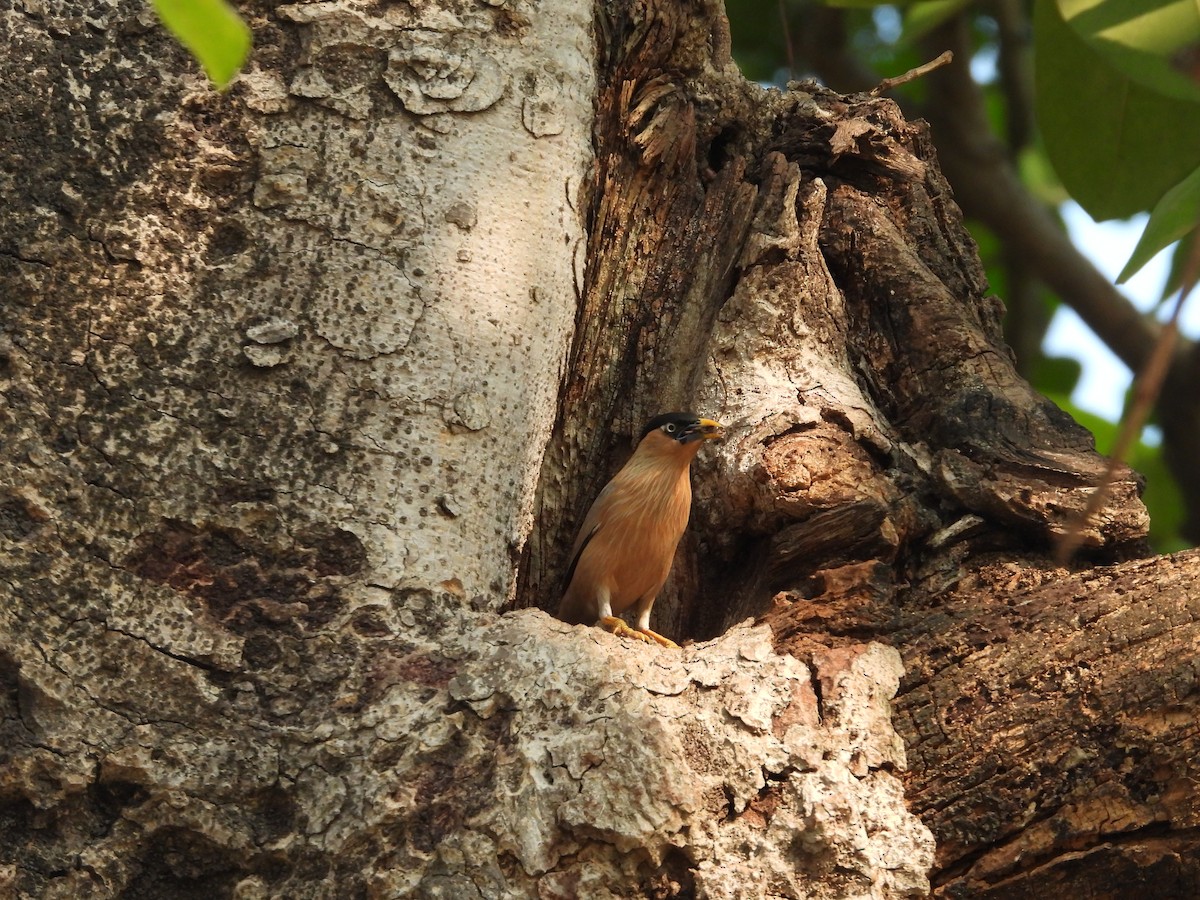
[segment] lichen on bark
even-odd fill
[[[923,894],[930,866],[979,859],[971,884],[1015,872],[1009,855],[975,852],[1005,830],[954,830],[928,768],[914,774],[890,713],[898,689],[908,741],[935,760],[921,709],[920,681],[974,670],[936,664],[937,635],[977,651],[967,623],[905,613],[937,606],[973,554],[1001,546],[1021,565],[1083,495],[1097,459],[1077,431],[1013,378],[978,264],[919,126],[904,122],[886,100],[839,97],[810,84],[768,93],[737,75],[716,5],[591,6],[518,3],[296,4],[256,13],[256,61],[225,98],[207,91],[138,6],[92,8],[70,1],[14,20],[10,82],[29,69],[32,92],[5,95],[7,195],[19,200],[0,226],[0,278],[7,298],[0,340],[0,747],[0,884],[16,896],[897,897]],[[661,610],[675,635],[708,639],[669,653],[510,606],[553,606],[563,547],[578,516],[645,415],[692,403],[728,421],[732,440],[698,464],[693,532]],[[1108,518],[1091,535],[1096,553],[1128,552],[1145,525],[1128,475]],[[1168,803],[1128,809],[1132,822],[1189,821],[1180,761],[1166,754]],[[904,807],[906,783],[944,846],[939,861],[922,819]],[[1086,746],[1068,768],[1102,777]],[[1040,854],[1060,851],[1041,829],[1028,837]],[[1092,821],[1047,811],[1046,823]]]

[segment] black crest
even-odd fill
[[[696,414],[689,412],[668,412],[655,417],[648,421],[642,430],[639,440],[658,428],[668,424],[675,424],[680,434],[699,423],[699,418]]]

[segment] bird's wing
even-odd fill
[[[587,532],[581,532],[579,538],[576,542],[577,547],[572,556],[563,584],[563,588],[564,592],[571,584],[579,561],[585,548],[595,534],[599,531],[600,526],[598,522]]]
[[[563,592],[569,589],[580,559],[586,547],[600,529],[602,522],[602,513],[612,492],[612,482],[608,483],[596,497],[589,510],[579,531],[572,549],[570,561],[563,584]]]

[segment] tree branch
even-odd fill
[[[1032,67],[1030,42],[1031,26],[1024,3],[1019,0],[994,0],[991,4],[998,30],[998,47],[997,68],[1004,95],[1007,130],[1006,141],[1014,157],[1029,144],[1035,131],[1034,92],[1031,75]]]
[[[1151,866],[1161,854],[1145,852],[1164,841],[1196,875],[1195,781],[1200,775],[1200,734],[1194,658],[1179,650],[1200,641],[1200,601],[1193,588],[1200,571],[1200,554],[1192,553],[1073,574],[992,564],[971,571],[950,593],[935,592],[928,605],[905,606],[905,621],[894,635],[909,670],[895,704],[897,726],[909,747],[908,798],[938,838],[938,896],[988,896],[1003,881],[1003,895],[1119,897],[1134,880],[1120,873]]]
[[[916,80],[940,67],[949,64],[953,58],[953,51],[944,51],[935,58],[911,69],[900,76],[885,78],[869,92],[872,96],[879,96],[898,87]]]
[[[970,48],[964,20],[960,17],[936,30],[927,46],[950,47],[955,53],[955,61],[930,75],[931,100],[923,111],[932,125],[942,166],[965,213],[987,224],[1008,246],[1027,259],[1040,278],[1061,296],[1131,370],[1138,371],[1149,358],[1161,328],[1143,316],[1074,246],[1052,214],[1022,185],[1005,151],[988,126],[982,95],[969,72]]]

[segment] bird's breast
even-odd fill
[[[619,614],[644,596],[657,593],[668,576],[678,543],[686,527],[690,512],[691,492],[686,469],[680,477],[668,478],[652,471],[643,473],[635,471],[628,474],[628,482],[614,492],[614,500],[604,512],[603,524],[580,561],[586,571],[579,574],[607,585],[613,610]]]

